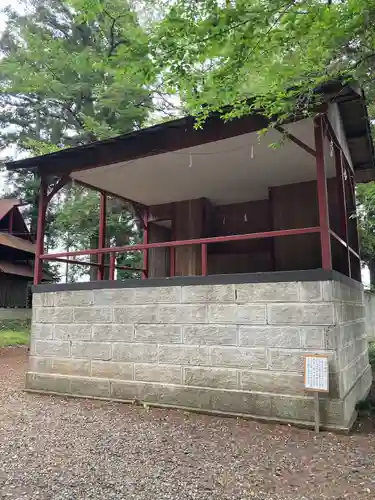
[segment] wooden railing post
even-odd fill
[[[43,178],[41,176],[40,180],[40,184],[38,202],[37,232],[36,243],[36,247],[34,269],[34,285],[37,285],[41,282],[43,273],[42,272],[42,261],[40,256],[44,254],[44,247],[45,225],[45,220],[47,205],[47,186]]]
[[[99,225],[99,229],[98,248],[105,248],[106,232],[106,195],[102,191],[100,194],[100,202]],[[97,278],[100,281],[104,279],[105,272],[104,263],[105,257],[103,253],[98,254],[98,262],[100,266],[98,267]]]
[[[143,216],[143,244],[148,244],[149,235],[148,230],[148,211],[147,207],[144,211]],[[147,279],[148,277],[148,258],[149,256],[148,249],[144,249],[143,252],[143,264],[142,279]]]
[[[116,255],[114,252],[110,254],[109,269],[109,280],[114,280],[115,278],[115,267],[116,259]]]
[[[170,277],[174,277],[175,275],[175,249],[174,247],[170,247]]]
[[[206,276],[207,274],[207,244],[205,243],[204,242],[201,246],[201,262],[202,276]]]

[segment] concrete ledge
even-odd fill
[[[303,395],[285,396],[268,393],[207,388],[150,382],[129,381],[100,378],[57,375],[28,372],[26,376],[26,390],[30,391],[79,397],[89,397],[127,403],[142,404],[228,416],[259,419],[274,422],[282,422],[308,426],[313,426],[314,412],[314,405],[312,397]],[[344,400],[330,400],[322,398],[320,402],[322,426],[335,430],[349,430],[355,418],[355,405],[357,401],[366,395],[370,387],[370,380],[367,369],[356,385]]]
[[[40,293],[62,291],[92,290],[97,289],[156,287],[227,284],[258,283],[292,282],[307,281],[338,281],[361,290],[363,287],[362,283],[354,280],[336,271],[326,271],[322,269],[309,270],[273,272],[215,275],[166,278],[152,278],[145,280],[132,279],[121,281],[116,280],[110,281],[95,281],[76,283],[54,284],[43,284],[32,287],[33,293]]]
[[[26,320],[31,319],[32,315],[32,309],[26,308],[0,308],[0,321],[3,320]]]

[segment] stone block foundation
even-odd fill
[[[37,287],[33,297],[33,318],[29,368],[26,378],[26,389],[36,391],[137,402],[224,414],[311,425],[315,416],[312,395],[305,391],[303,377],[304,355],[315,353],[329,354],[330,362],[330,393],[321,397],[322,425],[328,428],[349,429],[355,419],[355,404],[367,395],[373,377],[368,361],[363,292],[359,284],[349,281],[297,281],[226,284],[205,284],[202,277],[200,284],[180,285],[169,280],[168,286],[152,286],[152,280],[139,286],[135,280],[123,288],[58,290]]]

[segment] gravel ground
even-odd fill
[[[29,394],[22,392],[26,355],[21,348],[0,353],[0,499],[43,499],[152,500],[181,499],[248,500],[375,499],[375,428],[348,436],[323,433],[317,436],[311,431],[284,426],[260,424],[256,422],[196,415],[172,410],[147,409],[112,403]]]

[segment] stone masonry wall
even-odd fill
[[[241,284],[119,288],[35,293],[33,297],[33,320],[29,370],[26,382],[26,389],[181,407],[234,415],[245,415],[294,422],[313,422],[314,409],[312,395],[304,391],[303,370],[304,356],[308,353],[328,353],[330,358],[330,395],[321,397],[322,424],[336,428],[349,428],[355,413],[355,403],[366,395],[371,383],[371,372],[368,362],[362,290],[336,281],[324,282],[245,283]]]

